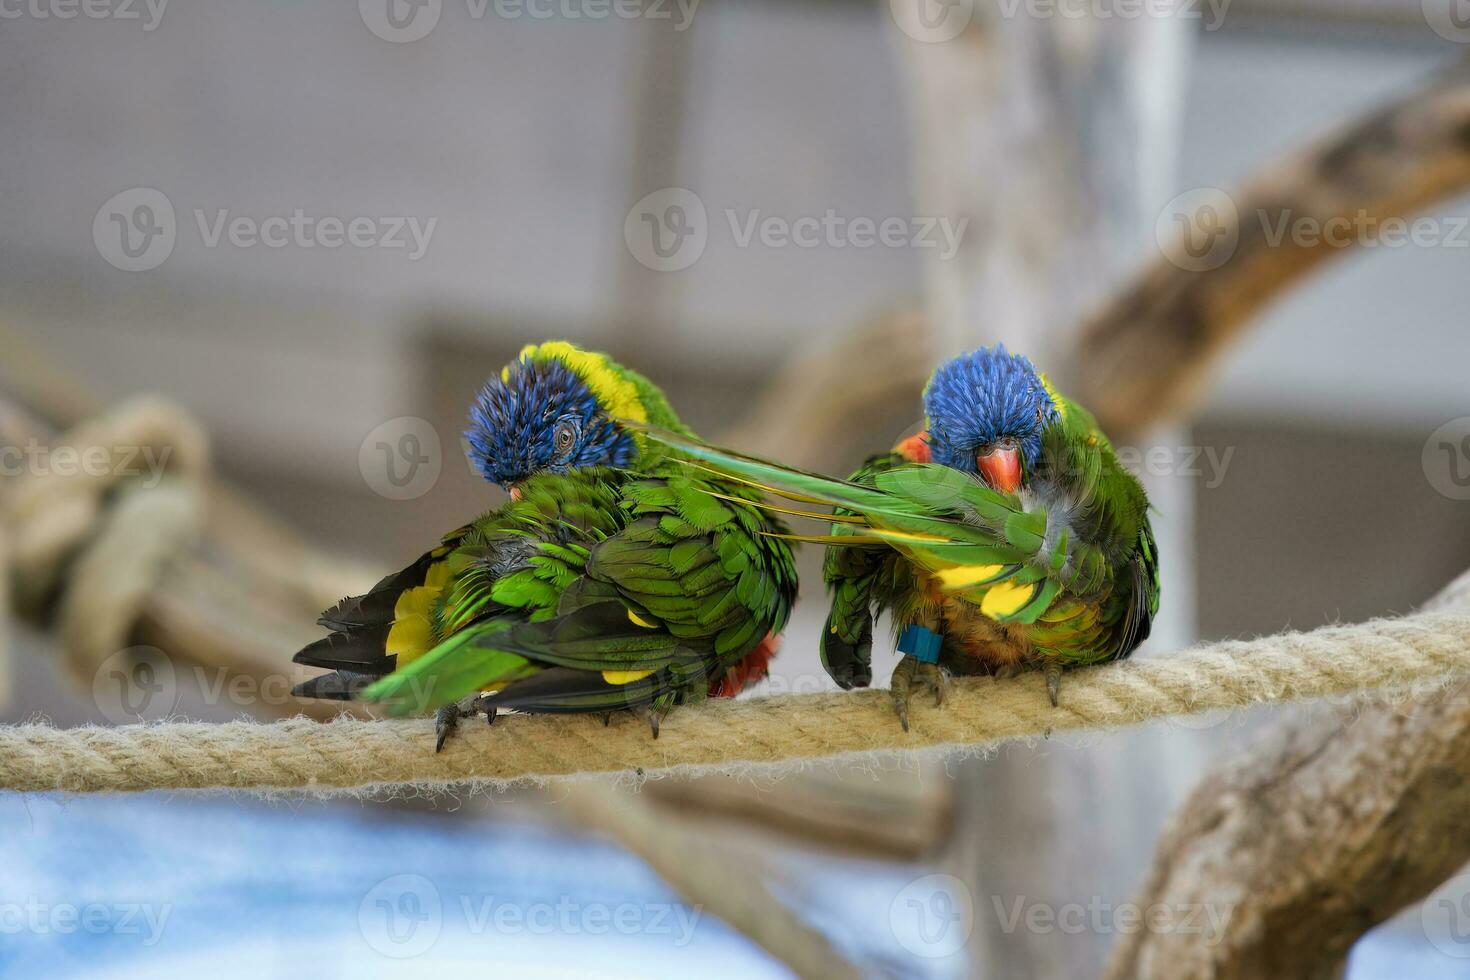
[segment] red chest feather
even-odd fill
[[[724,675],[711,680],[708,693],[711,698],[731,698],[764,679],[768,673],[769,662],[779,650],[779,637],[769,633],[753,650],[726,671]]]

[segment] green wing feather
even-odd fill
[[[927,573],[948,578],[950,590],[980,597],[998,583],[1026,584],[1041,583],[1032,602],[996,618],[1024,623],[1035,622],[1062,588],[1081,584],[1092,564],[1087,549],[1063,529],[1050,537],[1046,510],[1026,510],[1018,496],[999,493],[960,471],[938,465],[903,463],[865,473],[863,482],[834,479],[708,445],[678,434],[651,430],[646,435],[695,460],[690,466],[696,470],[732,474],[768,492],[840,508],[834,533],[815,539],[836,547],[890,547]],[[831,520],[831,515],[806,513],[815,520]]]
[[[609,710],[666,697],[695,695],[766,636],[785,627],[797,581],[789,545],[771,536],[785,529],[755,506],[749,489],[696,473],[640,478],[614,472],[580,472],[526,481],[520,502],[486,518],[444,559],[452,578],[435,613],[436,641],[432,649],[372,684],[362,695],[398,714],[427,710],[487,689],[510,706],[525,707],[521,694],[535,685],[536,710]],[[607,682],[603,672],[653,675]],[[554,670],[562,684],[552,692],[541,674]]]
[[[1147,635],[1159,596],[1156,549],[1147,518],[1147,501],[1139,482],[1119,466],[1110,445],[1085,410],[1067,402],[1062,421],[1045,429],[1040,463],[1025,493],[998,493],[970,475],[948,467],[910,462],[895,454],[875,458],[849,480],[839,480],[702,443],[682,434],[650,430],[645,434],[686,458],[691,469],[724,475],[788,500],[832,506],[833,516],[779,507],[781,513],[835,521],[829,534],[798,537],[829,545],[824,571],[833,601],[820,649],[828,671],[844,687],[868,683],[874,605],[895,607],[897,619],[913,621],[905,612],[924,604],[933,587],[977,605],[987,617],[1016,629],[1039,655],[1074,664],[1126,655]]]

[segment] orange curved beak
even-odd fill
[[[512,502],[518,502],[521,498],[521,492],[518,485],[512,484],[508,489],[509,495]]]
[[[981,476],[991,488],[1003,493],[1014,493],[1019,490],[1021,481],[1021,464],[1018,448],[1002,445],[992,445],[983,449],[976,457],[977,468]]]

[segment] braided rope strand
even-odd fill
[[[943,708],[915,704],[909,734],[899,729],[885,691],[776,696],[706,704],[672,712],[656,740],[634,717],[616,717],[609,727],[590,716],[511,716],[491,726],[468,725],[436,756],[432,720],[368,721],[343,717],[325,724],[299,718],[268,724],[246,721],[218,724],[176,722],[131,726],[58,729],[40,724],[0,727],[0,789],[23,791],[126,792],[162,789],[353,792],[413,784],[422,788],[470,783],[498,786],[599,773],[654,775],[794,766],[825,758],[945,748],[986,748],[1004,740],[1042,737],[1054,732],[1117,728],[1171,716],[1445,683],[1470,672],[1470,615],[1425,611],[1411,616],[1262,638],[1200,645],[1171,656],[1128,661],[1068,673],[1058,709],[1049,705],[1039,673],[1005,680],[957,679]]]

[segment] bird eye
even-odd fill
[[[568,423],[562,423],[555,430],[553,439],[555,452],[559,455],[569,452],[574,445],[576,436],[573,426]]]

